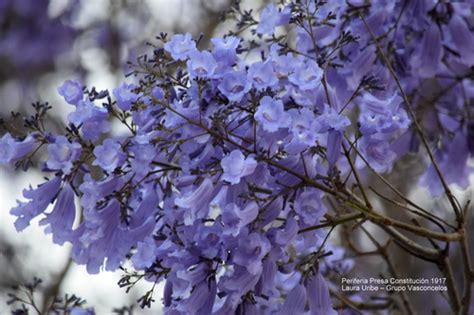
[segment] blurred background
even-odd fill
[[[33,101],[49,102],[53,107],[48,128],[58,130],[64,128],[67,114],[71,109],[57,93],[57,87],[68,79],[77,79],[89,87],[95,86],[97,90],[111,89],[126,80],[124,76],[128,71],[126,62],[135,60],[137,56],[147,51],[147,42],[154,42],[154,38],[162,31],[170,34],[190,32],[196,37],[203,33],[203,47],[212,36],[220,36],[228,31],[229,26],[221,21],[222,13],[231,7],[236,0],[0,0],[0,118],[21,131],[21,125],[9,120],[11,112],[29,113]],[[99,275],[88,275],[84,267],[70,262],[69,255],[70,247],[54,245],[50,235],[45,235],[36,218],[30,227],[20,234],[16,232],[13,225],[14,220],[9,211],[21,196],[22,190],[30,184],[34,186],[41,182],[41,174],[32,170],[27,173],[17,172],[12,168],[0,168],[0,314],[9,314],[10,307],[6,303],[9,287],[33,280],[34,276],[43,279],[43,289],[37,296],[40,305],[51,296],[73,293],[87,300],[87,305],[95,308],[97,314],[111,314],[113,308],[131,305],[151,287],[150,283],[142,282],[128,293],[117,285],[122,272],[104,272]],[[398,163],[388,178],[401,191],[425,208],[442,215],[446,200],[435,201],[425,191],[417,187],[418,178],[423,171],[420,159],[408,157]],[[391,252],[395,266],[402,266],[400,277],[414,275],[433,276],[425,273],[428,267],[394,247]],[[353,271],[361,278],[365,273],[382,269],[383,261],[370,256],[361,268]],[[134,314],[161,314],[160,290],[156,290],[155,301],[151,309],[143,310],[136,308]],[[379,200],[378,205],[397,219],[408,220],[404,213],[394,210],[392,205]],[[240,2],[243,9],[260,9],[269,0],[248,0]],[[370,249],[370,241],[362,234],[356,238],[361,251]],[[472,188],[463,193],[456,191],[462,204],[472,193]],[[419,293],[415,298],[421,308],[425,302],[426,294]],[[376,178],[367,178],[375,187],[382,187]],[[344,234],[341,230],[342,237],[333,241],[343,243]],[[469,225],[474,227],[474,216],[470,217]],[[388,191],[380,191],[389,197],[392,192]],[[376,228],[369,225],[370,232]],[[0,136],[4,133],[0,126]],[[457,279],[462,276],[456,272]]]
[[[57,87],[67,79],[78,79],[88,87],[95,86],[98,90],[111,89],[125,80],[126,62],[131,61],[147,50],[146,42],[152,42],[160,32],[173,33],[190,32],[196,37],[203,33],[204,44],[213,36],[223,33],[226,27],[221,22],[222,13],[232,5],[232,0],[9,0],[0,0],[0,118],[21,131],[22,125],[11,120],[10,112],[29,113],[33,101],[48,102],[53,106],[48,124],[55,130],[64,128],[67,113],[71,109],[57,93]],[[43,288],[36,297],[40,304],[55,294],[73,293],[87,300],[87,305],[95,307],[96,314],[112,314],[111,309],[133,304],[151,285],[144,282],[127,294],[117,286],[121,273],[104,272],[99,275],[88,275],[84,267],[69,262],[70,247],[54,245],[50,235],[45,235],[37,220],[21,234],[16,232],[9,211],[20,197],[23,189],[29,185],[36,186],[41,180],[41,174],[32,170],[27,173],[17,172],[12,168],[1,168],[0,176],[0,314],[10,313],[10,306],[6,305],[7,293],[11,286],[31,281],[35,275],[43,280]],[[135,310],[135,314],[160,314],[160,297],[157,289],[156,301],[150,310]],[[266,1],[243,1],[241,6],[259,8]]]

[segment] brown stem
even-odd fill
[[[335,190],[320,183],[300,173],[273,160],[265,157],[257,156],[257,159],[286,172],[298,178],[307,185],[318,189],[329,194],[339,198],[346,199],[344,203],[359,211],[366,213],[371,221],[382,227],[389,225],[404,229],[420,236],[427,237],[444,241],[451,241],[460,239],[459,233],[442,233],[436,232],[420,227],[409,224],[387,217],[368,208],[360,202],[358,197],[347,191],[342,196],[340,191]],[[164,103],[161,104],[173,112],[189,122],[189,123],[197,126],[201,128],[217,139],[221,139],[231,144],[248,153],[252,153],[254,152],[231,139],[230,136],[224,135],[213,130],[193,120],[172,108]],[[346,198],[348,194],[353,200]]]
[[[355,213],[351,213],[328,219],[328,222],[321,223],[321,224],[304,228],[298,231],[298,235],[299,234],[315,230],[326,227],[339,225],[345,223],[364,217],[364,214],[363,214],[359,212],[353,212]]]
[[[380,256],[383,258],[386,263],[390,273],[393,278],[399,278],[398,274],[387,252],[387,248],[390,243],[387,243],[387,246],[383,246],[362,226],[361,228],[371,241],[375,245]],[[408,315],[414,314],[414,311],[405,292],[401,290],[399,293],[401,297],[402,301]]]
[[[464,283],[463,294],[461,302],[461,306],[459,314],[464,315],[469,314],[471,296],[472,294],[472,285],[474,281],[472,266],[469,249],[466,227],[466,223],[467,222],[463,221],[463,225],[461,231],[463,237],[460,243],[462,259],[463,263],[464,270]],[[464,208],[464,213],[463,218],[469,218],[468,214],[470,202],[469,200]]]
[[[449,200],[458,221],[460,221],[462,216],[455,198],[448,185],[435,158],[421,127],[418,121],[411,103],[403,89],[399,79],[394,70],[389,60],[373,32],[370,28],[365,19],[360,15],[359,16],[364,24],[366,28],[370,34],[384,62],[392,77],[395,81],[398,88],[406,105],[406,107],[413,121],[414,126],[416,131],[420,138],[427,152],[431,162],[433,165],[440,181]]]
[[[441,261],[439,266],[441,271],[443,272],[446,277],[446,282],[448,290],[449,300],[450,305],[452,309],[455,313],[459,313],[461,303],[460,299],[459,294],[454,281],[454,277],[452,267],[448,257],[447,252],[444,257]]]
[[[72,264],[72,261],[69,257],[68,260],[60,272],[56,277],[55,281],[46,291],[43,301],[42,309],[41,314],[47,314],[50,312],[48,312],[54,302],[55,299],[58,295],[62,284]]]

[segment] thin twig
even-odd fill
[[[370,34],[384,62],[392,77],[395,81],[401,95],[405,103],[407,109],[413,121],[413,124],[428,154],[430,161],[431,161],[440,180],[458,221],[462,220],[461,219],[461,214],[457,203],[454,196],[449,187],[444,177],[431,149],[420,125],[418,121],[413,108],[410,101],[407,96],[389,60],[373,32],[370,28],[365,19],[359,14],[360,19],[362,20],[366,28]]]

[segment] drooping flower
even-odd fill
[[[289,292],[287,296],[283,305],[278,313],[279,315],[290,314],[304,314],[305,307],[306,303],[306,291],[303,285],[298,284]]]
[[[321,199],[323,194],[318,190],[309,188],[306,188],[303,192],[299,194],[295,201],[295,210],[305,224],[309,225],[313,225],[318,224],[320,219],[322,218],[326,211],[326,210]]]
[[[214,196],[215,189],[211,179],[206,178],[198,187],[189,191],[189,192],[175,200],[175,204],[180,207],[186,209],[186,211],[184,214],[184,224],[188,225],[192,225],[196,219],[200,219],[204,218],[208,215],[209,209],[209,203]]]
[[[323,113],[319,116],[318,116],[317,120],[320,126],[319,132],[325,132],[329,130],[344,131],[345,128],[350,125],[349,119],[345,116],[338,113],[331,105],[325,104]]]
[[[61,245],[65,242],[71,240],[73,231],[72,229],[76,213],[74,198],[74,192],[70,184],[66,183],[60,192],[54,207],[51,213],[46,214],[46,217],[40,221],[40,225],[47,225],[45,232],[47,233],[51,233],[53,238],[53,242]]]
[[[467,164],[470,155],[467,141],[462,132],[457,132],[454,138],[446,144],[446,148],[442,151],[438,151],[435,157],[443,175],[448,185],[457,184],[462,189],[466,189],[470,186],[469,175],[473,168]],[[428,189],[433,197],[439,197],[443,194],[444,190],[438,175],[433,165],[430,162],[430,164],[426,171],[420,178],[420,184]]]
[[[76,105],[80,102],[79,101],[83,100],[83,86],[79,81],[67,80],[58,88],[58,93],[62,96],[63,96],[67,103],[68,103],[72,105]]]
[[[181,312],[186,312],[191,309],[196,310],[196,314],[211,314],[214,303],[216,296],[217,289],[215,280],[211,279],[208,284],[205,280],[194,287],[193,292],[189,298],[181,302],[177,305],[177,309],[183,311]]]
[[[247,236],[240,238],[238,242],[238,247],[234,254],[234,262],[239,265],[246,268],[249,273],[253,275],[260,273],[262,269],[262,260],[265,255],[270,251],[271,247],[270,243],[266,237],[260,234],[256,233],[252,233]]]
[[[23,190],[23,196],[30,201],[26,202],[21,202],[19,201],[16,207],[11,209],[10,213],[17,217],[15,224],[17,231],[21,231],[29,225],[31,220],[46,210],[47,206],[53,201],[59,191],[61,183],[61,178],[58,176],[40,185],[35,189],[31,188]]]
[[[239,150],[235,150],[226,156],[221,160],[221,165],[223,172],[222,179],[232,184],[239,184],[242,178],[251,174],[252,174],[257,166],[257,161],[251,156],[245,157],[243,153]]]
[[[461,16],[456,14],[450,19],[449,26],[450,34],[454,45],[456,49],[461,56],[460,60],[468,66],[474,65],[474,56],[472,52],[474,49],[474,39],[470,30],[468,26]]]
[[[153,88],[151,92],[152,97],[158,100],[160,100],[164,98],[164,92],[162,88],[158,86],[157,86]]]
[[[380,138],[376,136],[367,136],[362,138],[360,142],[360,151],[362,155],[366,160],[371,167],[376,171],[382,173],[389,172],[392,168],[394,162],[397,156],[390,147],[390,143],[386,139]]]
[[[238,47],[241,40],[237,37],[233,36],[228,36],[224,38],[212,38],[211,41],[213,45],[213,49],[212,52],[216,60],[219,62],[229,66],[233,65],[237,60],[237,53],[236,51]]]
[[[157,253],[157,248],[155,240],[151,237],[146,237],[142,242],[138,242],[136,252],[132,257],[132,262],[135,268],[139,269],[143,269],[151,266],[155,262]]]
[[[441,34],[439,29],[437,25],[433,22],[424,33],[423,38],[421,42],[421,48],[417,53],[413,55],[411,62],[412,67],[417,73],[421,78],[426,78],[434,76],[438,71],[439,66],[440,66],[443,53],[441,38]]]
[[[282,246],[286,246],[296,237],[298,230],[298,224],[295,219],[291,216],[289,216],[286,220],[284,227],[285,228],[279,228],[276,233],[275,238],[275,242],[280,245]]]
[[[358,52],[356,56],[352,61],[349,67],[340,70],[344,73],[347,72],[345,79],[349,88],[353,90],[357,89],[363,77],[370,73],[374,66],[375,61],[377,57],[376,51],[376,47],[372,46],[369,46]]]
[[[287,128],[290,121],[289,115],[284,111],[284,106],[282,100],[275,100],[268,96],[264,96],[261,100],[258,108],[254,116],[256,120],[261,126],[265,130],[269,132],[274,132],[281,128]]]
[[[102,145],[96,146],[94,150],[94,154],[96,158],[93,163],[93,165],[98,165],[104,170],[110,172],[115,169],[123,163],[125,159],[125,155],[122,151],[120,143],[111,139],[105,139]]]
[[[326,152],[326,156],[329,166],[330,169],[334,166],[339,159],[341,155],[341,151],[342,141],[343,135],[341,131],[335,130],[330,130],[327,135]]]
[[[95,315],[95,311],[91,308],[89,308],[73,307],[69,312],[70,315]]]
[[[86,209],[90,209],[94,208],[99,201],[108,196],[112,194],[112,192],[120,188],[123,184],[124,178],[122,177],[115,177],[110,176],[103,179],[99,181],[95,181],[90,174],[86,174],[82,183],[79,187],[79,189],[82,194],[80,201],[81,206]]]
[[[56,170],[61,170],[65,174],[69,174],[72,169],[74,163],[79,157],[81,153],[81,145],[76,142],[70,142],[66,137],[62,136],[58,136],[53,143],[49,144],[47,149],[48,151],[48,159],[46,164],[49,169]]]
[[[115,97],[117,101],[117,106],[121,109],[125,111],[130,110],[132,105],[132,103],[136,102],[142,95],[141,93],[136,93],[131,90],[136,89],[136,85],[123,83],[118,87],[113,89],[113,94]]]
[[[275,27],[283,25],[288,23],[291,16],[291,12],[289,8],[285,8],[280,12],[277,7],[272,3],[265,7],[262,11],[260,15],[260,21],[257,27],[256,32],[259,34],[273,34]]]
[[[87,140],[97,140],[101,134],[108,132],[111,128],[110,123],[107,119],[108,117],[108,113],[106,109],[98,106],[87,100],[85,101],[80,101],[77,103],[76,110],[68,115],[68,121],[78,127],[80,126],[83,133],[84,138]]]
[[[253,202],[247,205],[244,209],[240,209],[236,204],[232,203],[226,205],[222,214],[222,222],[224,225],[224,234],[229,234],[233,236],[237,236],[240,232],[241,229],[250,223],[255,220],[258,214],[258,205]]]
[[[306,280],[305,286],[306,290],[306,294],[309,306],[310,313],[316,315],[322,314],[333,315],[337,315],[337,312],[333,309],[328,286],[326,281],[322,275],[318,272],[312,277]]]
[[[206,51],[199,51],[195,50],[189,54],[189,59],[187,62],[187,68],[191,78],[212,78],[213,75],[217,67],[216,61],[210,52]]]
[[[28,135],[26,138],[21,141],[18,141],[12,137],[10,133],[5,133],[0,140],[0,165],[5,164],[13,163],[24,157],[32,151],[34,144],[34,138],[32,135]]]
[[[128,225],[121,220],[121,207],[117,200],[111,199],[103,208],[97,209],[91,209],[84,211],[84,221],[74,232],[72,242],[73,246],[72,257],[80,264],[85,264],[89,273],[95,274],[99,272],[102,265],[104,265],[106,270],[113,271],[119,267],[132,247],[146,238],[152,231],[154,227],[154,216],[150,215],[149,210],[153,211],[148,201],[144,202],[144,207],[136,209],[134,214],[129,218],[130,224]],[[145,211],[149,212],[146,216],[140,213]],[[145,196],[145,201],[150,197]]]
[[[359,117],[360,129],[363,134],[372,134],[377,132],[382,133],[390,133],[398,130],[402,130],[408,128],[410,121],[406,112],[401,106],[402,100],[397,94],[395,94],[388,98],[384,99],[380,99],[369,93],[365,93],[362,98],[361,105],[360,103],[361,112]]]
[[[232,71],[224,74],[222,81],[218,86],[219,91],[231,101],[238,102],[242,99],[245,94],[250,90],[251,86],[249,82],[245,73],[237,71]]]
[[[271,62],[264,62],[260,61],[252,64],[249,69],[248,74],[249,79],[257,90],[263,90],[267,88],[275,85],[279,82],[273,69],[273,66]]]
[[[304,108],[299,111],[295,109],[292,109],[288,111],[291,117],[291,131],[293,135],[293,144],[311,145],[315,145],[316,139],[319,137],[317,132],[320,128],[319,122],[313,118],[315,114],[306,108]]]
[[[308,60],[304,62],[300,62],[298,66],[295,68],[293,73],[289,75],[289,81],[297,87],[302,90],[310,90],[315,89],[320,86],[322,77],[323,75],[323,71],[314,60]]]
[[[172,36],[171,40],[164,45],[164,49],[171,54],[172,57],[176,60],[180,60],[182,61],[188,58],[190,53],[196,50],[196,44],[192,37],[190,33],[183,34],[177,34]]]

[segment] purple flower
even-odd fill
[[[271,245],[267,238],[257,233],[250,233],[247,237],[243,237],[239,239],[238,243],[238,247],[234,254],[233,261],[240,266],[245,267],[250,274],[255,275],[261,272],[262,268],[262,260],[265,256],[271,249]]]
[[[90,174],[86,174],[83,183],[78,187],[82,194],[80,202],[81,206],[87,209],[91,209],[95,207],[98,201],[107,196],[111,194],[115,190],[119,189],[123,183],[123,177],[107,177],[100,181],[93,180]]]
[[[364,136],[360,142],[360,150],[362,155],[367,161],[372,168],[376,171],[381,173],[388,172],[392,169],[393,164],[397,156],[392,150],[389,143],[386,139],[380,138],[373,136]]]
[[[26,202],[19,202],[16,207],[11,209],[10,213],[18,218],[15,222],[16,231],[21,231],[29,225],[31,220],[46,210],[47,206],[53,201],[59,191],[61,183],[61,177],[58,176],[40,185],[35,189],[31,188],[23,190],[23,196],[30,201]]]
[[[421,48],[413,56],[411,61],[412,69],[422,78],[426,78],[434,76],[438,71],[441,61],[443,53],[440,30],[436,24],[432,23],[424,33],[423,38],[421,42]]]
[[[306,188],[303,192],[299,194],[295,201],[295,210],[305,224],[309,225],[313,225],[318,224],[323,215],[326,213],[326,210],[321,199],[322,195],[320,191],[315,189],[310,188]]]
[[[142,95],[142,93],[138,94],[132,91],[132,90],[136,88],[136,86],[132,84],[121,83],[123,84],[113,90],[113,94],[115,97],[117,101],[117,106],[122,110],[126,111],[131,109],[132,103],[136,102]]]
[[[213,49],[212,51],[214,56],[217,61],[229,66],[234,64],[237,60],[237,55],[236,50],[238,47],[241,40],[240,38],[233,36],[228,36],[224,38],[212,38],[211,41],[213,45]]]
[[[360,108],[361,106],[361,112],[359,117],[360,129],[363,134],[372,134],[377,132],[384,133],[389,133],[408,128],[410,121],[405,110],[401,108],[402,98],[395,94],[386,99],[380,99],[368,93],[364,93]]]
[[[221,286],[226,292],[230,292],[231,294],[226,300],[226,302],[217,314],[223,315],[228,314],[236,314],[231,310],[235,310],[240,300],[240,296],[246,293],[254,288],[260,277],[260,273],[255,274],[249,273],[245,266],[235,265],[232,270],[222,277]]]
[[[129,153],[133,153],[133,157],[131,160],[131,166],[133,170],[139,178],[145,177],[147,173],[152,167],[151,163],[155,157],[157,153],[155,147],[152,145],[147,143],[148,139],[147,142],[140,142],[134,143],[134,145],[130,148]]]
[[[350,125],[349,119],[345,116],[340,114],[332,107],[327,104],[325,104],[323,113],[317,118],[318,123],[320,124],[320,128],[319,132],[325,132],[329,130],[344,131],[345,128]]]
[[[83,213],[84,219],[83,223],[74,231],[72,257],[80,264],[85,264],[89,273],[98,273],[101,266],[105,264],[105,269],[111,271],[117,269],[123,261],[133,246],[142,241],[152,232],[155,224],[154,215],[152,206],[156,206],[156,198],[153,195],[149,196],[144,196],[143,206],[139,206],[129,218],[129,224],[124,224],[121,219],[121,207],[117,200],[113,199],[108,202],[103,208],[97,209],[88,209]]]
[[[250,67],[248,74],[249,79],[257,90],[263,90],[269,87],[271,87],[277,84],[278,80],[274,71],[273,66],[271,62],[266,62],[258,61],[260,62],[253,63]]]
[[[125,154],[122,152],[120,143],[111,139],[106,139],[102,145],[96,146],[93,152],[96,158],[93,163],[93,165],[97,165],[101,167],[105,171],[111,172],[121,165],[125,160]]]
[[[279,11],[275,5],[271,3],[264,8],[261,13],[260,17],[260,21],[255,31],[259,34],[273,34],[275,27],[283,25],[288,23],[291,17],[291,11],[287,7],[283,11]]]
[[[219,91],[231,101],[238,102],[242,99],[245,94],[251,89],[251,85],[248,81],[245,72],[236,72],[232,71],[224,74],[222,82],[218,86]]]
[[[132,262],[135,268],[140,269],[144,269],[151,266],[155,262],[157,254],[157,248],[155,240],[151,237],[146,237],[142,242],[138,242],[137,247],[137,251],[132,257]]]
[[[279,315],[292,314],[298,315],[306,313],[304,311],[306,303],[306,291],[303,285],[298,284],[289,292],[287,296],[285,301],[280,310],[277,314]],[[317,313],[312,313],[315,314]]]
[[[437,152],[436,157],[437,162],[448,185],[453,184],[457,184],[462,189],[466,189],[470,186],[469,175],[472,173],[473,167],[468,165],[469,157],[470,154],[467,141],[465,136],[462,132],[457,132],[454,138],[446,144],[445,150]],[[442,196],[444,190],[434,166],[430,164],[426,171],[420,179],[420,184],[428,189],[433,197],[438,197]]]
[[[101,134],[108,132],[110,129],[110,124],[107,120],[108,116],[108,113],[106,109],[95,105],[90,101],[86,100],[87,101],[79,101],[76,107],[76,110],[68,115],[68,120],[76,126],[80,126],[84,136],[85,140],[98,140]]]
[[[311,60],[306,60],[308,61],[302,62],[296,67],[294,71],[289,77],[289,81],[294,84],[297,88],[304,90],[310,90],[315,89],[321,84],[321,80],[323,75],[323,71],[316,62]]]
[[[273,68],[275,72],[276,77],[280,79],[287,78],[289,74],[293,72],[295,63],[296,64],[299,62],[293,55],[289,54],[281,54],[279,45],[273,44],[270,48],[270,53],[269,57],[270,61],[273,65]]]
[[[0,163],[10,163],[26,157],[35,142],[47,144],[48,159],[40,171],[56,173],[54,179],[24,193],[26,200],[12,209],[18,231],[25,228],[34,217],[45,214],[41,221],[56,243],[72,242],[72,258],[92,273],[119,268],[128,261],[148,282],[166,281],[163,300],[166,314],[334,314],[326,280],[348,272],[354,264],[340,248],[331,247],[332,240],[321,225],[329,201],[344,202],[354,190],[353,170],[342,156],[343,145],[351,149],[363,184],[373,168],[377,173],[389,172],[397,160],[411,151],[423,158],[426,153],[413,130],[395,81],[380,57],[364,22],[358,17],[351,18],[351,12],[362,8],[367,0],[310,1],[284,1],[263,8],[259,26],[250,19],[251,12],[241,12],[234,36],[213,40],[210,49],[198,50],[190,34],[172,36],[162,48],[156,47],[144,68],[136,72],[136,84],[122,84],[111,92],[103,91],[96,94],[75,81],[67,81],[58,90],[67,102],[76,105],[69,117],[67,135],[54,134],[42,129],[39,112],[26,119],[26,126],[38,131],[20,142],[9,134],[0,138]],[[439,3],[433,0],[423,0],[416,4],[383,0],[363,8],[367,25],[375,33],[384,49],[390,49],[390,61],[403,88],[413,103],[413,108],[447,183],[467,188],[473,167],[468,162],[474,151],[474,124],[468,108],[474,92],[469,76],[474,40],[470,33],[470,12],[467,5]],[[435,195],[444,192],[433,165],[428,165],[419,182]],[[22,46],[8,44],[22,36],[0,38],[0,48]],[[81,220],[74,229],[76,194],[81,206]],[[117,129],[120,135],[107,134],[113,122],[132,130]],[[33,16],[35,6],[27,5],[27,17]],[[367,296],[354,294],[349,297],[356,302]],[[115,107],[109,108],[108,94],[113,97]],[[287,30],[278,27],[288,22],[292,24]],[[315,189],[316,183],[332,189]],[[8,5],[0,14],[11,11]],[[320,254],[319,268],[314,265]]]
[[[240,232],[241,229],[250,223],[255,220],[258,214],[258,205],[253,202],[247,205],[242,211],[236,204],[232,203],[226,205],[222,214],[222,222],[224,225],[224,234],[229,234],[233,236],[237,236]]]
[[[330,170],[334,166],[339,159],[341,154],[341,150],[343,134],[341,131],[335,130],[330,130],[327,135],[326,152],[326,156]]]
[[[58,89],[58,93],[62,96],[63,96],[67,103],[71,104],[72,105],[77,105],[79,101],[83,100],[83,85],[78,81],[66,80]]]
[[[81,153],[81,145],[76,142],[70,142],[66,137],[62,136],[58,136],[53,143],[49,144],[47,149],[48,151],[48,160],[46,164],[49,169],[56,170],[62,170],[64,174],[69,174],[72,168],[73,164],[79,157]]]
[[[468,67],[474,64],[474,54],[472,53],[474,50],[474,39],[471,31],[470,31],[468,26],[461,16],[455,14],[451,19],[449,23],[449,28],[453,44],[458,52],[461,56],[461,62],[465,63]]]
[[[196,50],[196,44],[192,38],[192,35],[189,33],[183,34],[177,34],[172,36],[171,40],[164,45],[164,49],[171,54],[172,57],[176,60],[181,60],[181,61],[185,60],[189,57],[190,53]]]
[[[349,72],[345,75],[348,86],[351,90],[355,90],[360,83],[363,77],[372,71],[374,63],[377,58],[376,47],[370,46],[361,51],[358,51],[356,56],[352,61],[349,68],[343,69],[342,68],[342,72]]]
[[[187,63],[187,67],[191,78],[212,78],[213,75],[217,67],[217,63],[212,54],[207,51],[203,51],[201,52],[196,50],[190,53],[190,57]]]
[[[69,313],[71,315],[95,315],[95,313],[93,309],[92,308],[88,308],[86,309],[78,307],[75,307],[71,309]]]
[[[256,121],[261,125],[263,129],[269,132],[275,132],[280,128],[284,128],[288,127],[290,121],[290,117],[284,110],[284,106],[282,100],[275,100],[268,96],[265,96],[260,100],[260,104],[254,116]]]
[[[40,221],[40,225],[48,225],[45,231],[47,233],[52,233],[54,243],[61,245],[65,242],[71,240],[73,230],[72,229],[75,217],[75,211],[76,213],[74,198],[74,191],[69,183],[65,183],[64,187],[60,192],[54,207],[51,213],[46,214],[46,217]]]
[[[314,113],[306,108],[304,108],[300,111],[293,109],[288,111],[291,117],[291,130],[293,134],[293,138],[294,142],[300,143],[306,145],[314,145],[318,136],[316,131],[320,129],[319,123],[314,118]]]
[[[236,184],[240,183],[241,178],[246,176],[252,174],[257,166],[257,161],[251,156],[245,157],[243,153],[239,150],[234,150],[229,154],[224,157],[221,161],[221,165],[223,172],[222,179],[232,184]]]
[[[151,93],[151,94],[155,99],[159,100],[163,99],[165,94],[164,93],[163,89],[161,87],[157,86],[158,87],[154,87]]]
[[[86,100],[87,101],[80,101],[77,106],[75,111],[70,113],[68,117],[69,122],[78,126],[87,122],[91,120],[98,119],[105,119],[107,116],[107,111],[105,108],[99,107],[95,105],[90,101]]]
[[[181,314],[189,313],[189,310],[195,310],[194,314],[212,314],[212,308],[216,299],[217,287],[215,279],[213,277],[208,280],[204,280],[194,286],[190,297],[182,301],[180,301],[176,308],[177,310],[182,312]]]
[[[174,201],[176,205],[187,210],[184,215],[184,225],[190,225],[194,223],[196,219],[201,219],[206,217],[209,211],[209,203],[214,196],[215,191],[212,180],[207,178],[195,189],[193,189],[188,192]]]
[[[318,272],[317,274],[310,278],[306,280],[305,286],[306,288],[306,294],[308,301],[311,314],[318,314],[337,315],[337,312],[333,309],[328,286],[325,280],[322,275]]]
[[[11,133],[6,133],[0,140],[0,165],[4,164],[13,163],[22,158],[31,152],[33,148],[34,144],[34,138],[32,135],[28,135],[24,140],[20,141],[16,141],[10,134]]]
[[[279,228],[276,233],[275,238],[275,242],[280,245],[282,246],[286,246],[291,243],[292,240],[296,237],[298,230],[298,224],[295,219],[291,216],[290,216],[286,218],[286,222],[284,226],[284,228]]]
[[[333,253],[330,257],[329,255],[320,266],[320,271],[323,273],[333,270],[340,274],[346,274],[353,269],[356,264],[353,258],[350,258],[350,255],[346,255],[346,251],[344,247],[327,244],[327,250]]]

